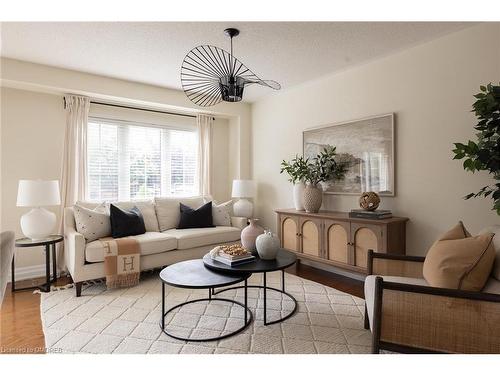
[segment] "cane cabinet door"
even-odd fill
[[[298,252],[299,250],[298,234],[299,232],[299,218],[292,216],[281,216],[280,224],[281,228],[281,244],[283,248],[291,251]]]
[[[321,220],[312,218],[300,218],[300,229],[299,234],[300,248],[302,253],[313,256],[318,257],[322,256],[321,235]]]
[[[325,249],[324,254],[327,259],[337,262],[348,264],[353,256],[349,253],[351,248],[349,245],[350,241],[350,223],[341,221],[329,220],[324,220],[324,243]]]
[[[354,265],[363,268],[367,269],[367,255],[369,248],[377,252],[383,248],[383,226],[357,223],[351,223],[351,242],[354,248]]]

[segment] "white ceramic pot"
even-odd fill
[[[270,260],[275,259],[277,254],[280,247],[280,242],[277,236],[270,231],[265,230],[264,234],[259,235],[256,240],[256,246],[258,254],[261,259]]]
[[[298,182],[293,185],[293,198],[295,209],[299,211],[304,211],[304,195],[303,195],[305,188],[305,183],[303,182]]]
[[[256,239],[259,235],[264,233],[264,229],[257,224],[258,219],[249,219],[250,224],[242,230],[241,235],[241,243],[244,248],[254,253],[256,249]]]

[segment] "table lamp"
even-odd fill
[[[33,240],[38,240],[46,238],[53,233],[56,223],[56,215],[52,212],[45,209],[44,206],[55,206],[60,205],[59,181],[55,180],[50,181],[36,180],[20,180],[18,186],[17,207],[33,207],[33,209],[21,217],[21,228],[24,235]]]
[[[251,218],[253,213],[253,203],[246,198],[254,198],[255,194],[255,183],[251,180],[233,180],[232,191],[232,198],[241,198],[236,202],[235,202],[233,207],[234,215],[238,217],[242,217]]]

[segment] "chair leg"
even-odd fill
[[[364,316],[364,329],[370,329],[369,319],[368,314],[366,302],[365,301]]]
[[[82,288],[83,282],[77,282],[76,284],[75,282],[76,297],[80,297],[81,295]]]

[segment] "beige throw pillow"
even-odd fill
[[[447,232],[437,241],[432,246],[429,250],[426,256],[423,267],[423,275],[425,279],[431,286],[435,287],[473,291],[480,291],[484,286],[491,272],[495,256],[495,251],[492,242],[493,234],[489,233],[476,236],[471,236],[464,227],[461,221],[456,226]]]
[[[180,202],[194,209],[197,209],[203,205],[204,201],[203,197],[170,198],[156,197],[155,200],[155,205],[156,213],[160,231],[162,232],[169,229],[175,228],[178,226],[180,218]]]
[[[223,203],[218,204],[216,201],[212,201],[212,208],[213,224],[216,226],[231,226],[231,220],[233,203],[232,199],[228,201]]]
[[[105,212],[105,208],[103,205],[99,205],[93,209],[89,209],[76,204],[73,209],[76,227],[77,231],[83,235],[87,241],[93,241],[103,237],[107,237],[111,235],[110,215]]]

